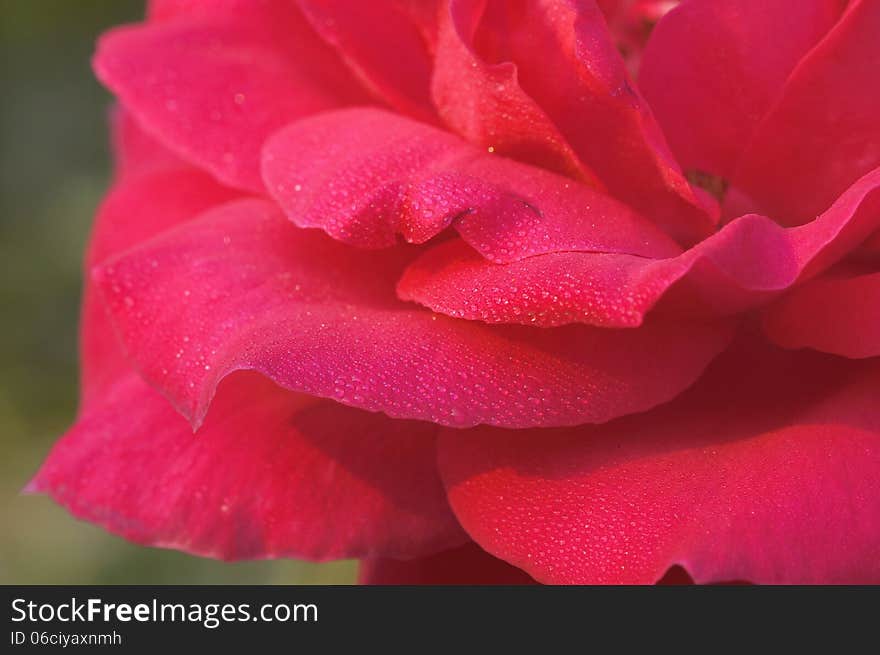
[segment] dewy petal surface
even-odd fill
[[[221,185],[208,174],[180,160],[144,132],[128,112],[118,107],[113,116],[113,139],[116,163],[114,183],[98,209],[85,262],[86,275],[80,333],[81,367],[81,396],[84,406],[101,396],[108,386],[130,369],[130,364],[120,349],[120,341],[108,317],[105,304],[88,273],[95,265],[201,213],[213,206],[241,197],[240,192]]]
[[[436,122],[437,118],[430,99],[429,86],[433,62],[432,56],[419,24],[406,4],[397,0],[299,0],[298,4],[316,32],[340,52],[344,61],[367,87],[397,111],[425,121]]]
[[[58,442],[28,489],[47,493],[73,513],[137,543],[178,549],[196,554],[227,559],[302,557],[319,560],[352,557],[413,557],[452,547],[466,540],[449,509],[436,468],[436,425],[399,420],[288,392],[255,373],[240,373],[223,382],[206,422],[197,434],[161,395],[133,373],[122,378],[96,402],[89,405],[72,429]]]
[[[559,161],[571,161],[570,151],[611,194],[651,218],[680,242],[689,244],[706,236],[713,227],[712,210],[694,193],[672,157],[660,129],[631,79],[594,1],[549,0],[544,2],[451,0],[441,14],[438,47],[432,88],[438,111],[449,126],[477,144],[499,148],[499,152],[571,175]]]
[[[880,581],[880,561],[876,556],[880,535],[880,406],[876,401],[880,375],[880,360],[851,361],[820,354],[806,355],[753,345],[733,347],[716,361],[697,385],[660,409],[597,426],[534,432],[483,428],[466,432],[446,431],[440,438],[440,465],[454,511],[469,535],[490,553],[522,568],[542,583],[654,583],[675,563],[684,567],[698,583],[739,580],[761,583],[860,583]]]
[[[764,304],[830,266],[849,253],[880,225],[880,168],[861,178],[816,220],[801,227],[783,228],[769,218],[753,215],[740,217],[706,240],[675,258],[655,259],[619,253],[574,252],[552,252],[500,266],[485,260],[460,240],[447,241],[426,251],[407,268],[398,284],[399,295],[447,315],[492,323],[516,323],[549,327],[577,322],[606,327],[638,327],[653,308],[675,316],[705,316],[733,314]],[[860,328],[866,338],[871,326],[870,320]]]
[[[368,95],[351,76],[330,46],[321,41],[292,3],[272,0],[257,3],[221,2],[202,5],[187,3],[159,3],[152,12],[165,20],[114,29],[101,37],[93,63],[97,75],[123,102],[136,117],[168,147],[185,158],[205,168],[226,184],[251,191],[262,191],[258,158],[263,141],[275,130],[294,119],[322,110],[368,101]]]
[[[263,150],[263,173],[267,188],[293,222],[302,227],[319,227],[336,239],[363,247],[387,247],[398,243],[398,235],[408,242],[423,243],[451,225],[486,258],[504,263],[555,250],[578,250],[624,252],[647,256],[671,256],[681,251],[676,244],[650,222],[612,198],[559,175],[482,151],[449,133],[378,109],[360,108],[331,112],[296,122],[273,136]]]
[[[636,331],[613,331],[577,326],[544,331],[518,326],[490,327],[443,317],[398,301],[393,286],[412,254],[409,248],[389,249],[380,257],[339,244],[319,232],[297,229],[269,202],[246,200],[223,206],[99,268],[96,274],[125,347],[147,379],[162,390],[197,425],[206,411],[218,381],[230,371],[255,368],[285,387],[401,418],[415,418],[461,427],[485,423],[514,427],[598,422],[663,403],[691,384],[730,338],[730,325],[713,323],[651,323]]]

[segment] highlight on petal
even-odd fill
[[[73,428],[58,442],[28,489],[49,494],[78,518],[92,521],[134,542],[230,560],[283,557],[301,557],[318,560],[351,557],[412,557],[430,554],[466,541],[446,502],[435,464],[436,426],[424,423],[401,421],[284,391],[257,374],[236,374],[223,383],[204,425],[196,435],[163,397],[134,374],[128,375],[85,411]]]
[[[450,0],[440,15],[439,38],[432,91],[439,113],[449,126],[473,142],[506,155],[571,175],[572,161],[577,161],[615,197],[652,219],[681,243],[690,244],[706,236],[715,224],[705,200],[696,196],[669,152],[660,129],[630,78],[595,2],[508,0]]]
[[[369,585],[531,585],[536,583],[525,572],[489,555],[473,542],[468,544],[427,557],[409,560],[377,559],[363,561],[360,568],[359,583]]]
[[[468,534],[490,553],[520,567],[542,583],[654,583],[674,564],[680,565],[699,583],[740,580],[762,583],[860,583],[880,581],[880,561],[875,557],[880,539],[880,409],[875,397],[880,380],[880,360],[851,361],[826,355],[785,352],[762,345],[738,345],[717,359],[700,382],[673,402],[645,414],[622,418],[606,425],[542,431],[511,431],[483,428],[466,432],[444,431],[439,440],[439,461],[453,509]]]
[[[857,179],[880,165],[880,86],[877,82],[877,62],[880,57],[880,4],[874,0],[853,0],[832,30],[801,62],[791,74],[773,107],[758,127],[733,177],[732,184],[745,193],[759,210],[785,225],[798,225],[811,220]]]
[[[771,340],[786,348],[808,348],[852,358],[880,357],[880,273],[843,268],[814,279],[795,289],[769,308],[764,318],[764,329]]]
[[[225,2],[193,7],[188,3],[162,3],[153,9],[153,15],[171,14],[166,20],[114,29],[101,37],[93,63],[98,77],[162,143],[187,160],[206,168],[225,184],[252,191],[262,191],[259,169],[259,150],[268,135],[291,120],[319,111],[365,101],[367,96],[329,46],[320,40],[292,3],[274,0],[258,3]]]
[[[789,75],[801,59],[833,26],[840,14],[842,3],[836,0],[690,0],[673,9],[657,25],[644,52],[639,77],[639,85],[661,125],[675,155],[685,170],[696,170],[729,178],[733,174],[739,159],[761,120],[776,100]]]
[[[389,249],[381,258],[343,246],[320,233],[294,228],[271,203],[250,199],[226,205],[98,268],[96,275],[126,349],[145,376],[197,425],[205,413],[219,380],[232,370],[257,369],[284,387],[399,418],[421,419],[462,428],[482,423],[520,427],[600,422],[665,402],[694,382],[708,362],[730,341],[730,324],[654,322],[634,331],[613,331],[577,326],[545,331],[516,326],[490,327],[440,316],[400,302],[394,294],[394,283],[413,254],[409,248]]]
[[[449,316],[492,323],[511,323],[551,327],[576,322],[605,327],[633,327],[641,325],[647,313],[653,310],[681,317],[727,315],[762,305],[834,264],[880,226],[880,168],[865,176],[814,222],[787,230],[764,216],[748,215],[734,220],[717,233],[676,258],[656,259],[617,253],[587,252],[553,252],[502,265],[487,261],[460,240],[447,241],[426,251],[407,267],[398,284],[398,295]],[[871,328],[856,317],[864,333],[861,338],[867,339]]]
[[[651,223],[617,201],[561,176],[479,150],[447,132],[376,109],[359,108],[331,112],[296,122],[272,136],[263,151],[263,173],[267,188],[293,222],[302,227],[319,227],[335,239],[363,247],[387,247],[397,243],[399,234],[406,242],[423,243],[451,225],[486,258],[504,263],[555,250],[581,250],[630,253],[647,256],[671,256],[681,251],[674,242]]]

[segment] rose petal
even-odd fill
[[[880,86],[877,82],[877,62],[880,57],[880,2],[853,0],[838,23],[795,69],[783,88],[781,96],[761,123],[740,162],[732,183],[750,197],[760,211],[787,225],[796,225],[810,220],[827,206],[855,180],[880,164]]]
[[[880,168],[866,176],[844,194],[830,209],[809,225],[786,229],[764,217],[750,215],[736,219],[710,238],[677,257],[661,260],[614,253],[554,252],[503,265],[487,262],[459,239],[445,242],[425,252],[407,268],[398,284],[398,295],[453,317],[496,323],[516,323],[550,327],[576,322],[606,327],[638,327],[652,308],[681,317],[736,313],[765,303],[797,283],[825,269],[853,249],[880,224]],[[864,322],[854,328],[871,331]]]
[[[880,379],[880,359],[856,363],[829,356],[778,351],[763,346],[733,348],[715,362],[698,385],[670,404],[645,414],[624,418],[606,425],[537,432],[482,429],[465,432],[444,431],[439,442],[441,469],[454,511],[469,534],[487,551],[521,568],[543,583],[653,583],[674,563],[683,566],[698,583],[743,579],[761,583],[875,583],[880,581],[880,560],[875,556],[880,539],[880,407],[875,398]]]
[[[99,208],[86,257],[85,270],[89,271],[98,263],[193,217],[214,206],[241,196],[240,192],[221,186],[209,175],[181,161],[143,132],[127,112],[118,109],[114,117],[114,141],[116,160],[116,180]],[[104,302],[86,274],[80,336],[81,364],[81,400],[84,405],[98,399],[111,384],[131,368],[120,349],[120,342],[107,316]]]
[[[730,177],[744,149],[761,120],[773,104],[793,68],[835,23],[842,9],[839,0],[693,0],[681,4],[658,23],[644,52],[638,83],[650,104],[678,160],[684,168]]]
[[[123,106],[114,106],[110,113],[111,138],[114,154],[114,174],[117,180],[127,177],[134,177],[151,172],[191,166],[175,155],[142,128],[135,118]]]
[[[428,557],[406,561],[387,559],[364,560],[361,564],[358,583],[369,585],[518,585],[535,584],[534,580],[521,570],[489,555],[475,544],[469,544]]]
[[[845,268],[812,280],[794,290],[770,308],[764,319],[764,329],[772,341],[786,348],[810,348],[851,358],[880,357],[880,272],[865,273]]]
[[[144,375],[198,425],[220,378],[237,369],[257,369],[285,387],[401,418],[414,418],[463,427],[484,423],[514,427],[599,422],[665,402],[691,383],[729,340],[729,325],[652,323],[639,330],[618,332],[577,326],[548,331],[512,326],[493,328],[435,315],[397,301],[393,286],[412,254],[409,248],[391,249],[379,258],[368,252],[350,249],[316,232],[296,229],[268,202],[249,200],[228,204],[98,269],[97,276],[126,347]]]
[[[597,4],[601,10],[618,47],[624,57],[630,74],[634,76],[638,73],[643,49],[657,22],[667,13],[678,5],[679,0],[597,0]]]
[[[491,148],[499,154],[523,161],[573,178],[599,190],[605,189],[595,172],[581,160],[548,115],[522,88],[519,82],[517,64],[510,62],[492,63],[484,60],[474,51],[473,42],[481,18],[482,8],[477,2],[441,2],[431,93],[438,112],[447,125],[473,143],[485,149]]]
[[[594,2],[576,3],[560,0],[537,3],[531,0],[487,2],[452,0],[441,14],[439,39],[432,90],[440,114],[447,124],[471,141],[504,154],[569,175],[578,162],[590,177],[596,176],[611,194],[653,219],[676,238],[687,244],[706,236],[714,225],[669,153],[660,130],[626,72],[625,65]]]
[[[300,0],[299,5],[315,31],[338,50],[345,62],[365,85],[394,109],[424,121],[436,122],[436,115],[430,100],[429,81],[433,62],[418,24],[406,9],[394,0],[372,0],[368,4],[358,0]]]
[[[196,435],[165,399],[134,374],[123,379],[82,415],[75,426],[58,442],[28,490],[48,493],[73,513],[137,543],[178,549],[196,554],[227,559],[290,557],[329,559],[348,557],[409,557],[428,554],[466,541],[447,505],[435,465],[436,427],[430,424],[401,421],[290,393],[255,374],[240,374],[223,383],[204,426]]]
[[[459,238],[438,245],[425,252],[406,269],[397,285],[398,296],[403,300],[418,302],[436,312],[457,318],[482,321],[489,324],[502,323],[554,327],[575,323],[617,328],[638,327],[657,300],[681,275],[677,270],[660,271],[657,265],[662,261],[622,254],[561,252],[532,257],[505,265],[498,265],[487,261]]]
[[[268,134],[295,118],[342,105],[365,101],[366,97],[330,47],[319,39],[291,3],[273,0],[259,4],[235,2],[205,5],[201,11],[174,13],[176,2],[166,6],[175,18],[154,23],[114,29],[102,37],[93,63],[98,76],[151,132],[179,155],[209,170],[226,184],[253,191],[263,190],[259,170],[259,151]],[[163,6],[153,10],[161,15]]]
[[[575,182],[537,168],[483,152],[449,133],[377,109],[348,109],[296,122],[273,136],[264,148],[263,171],[267,188],[289,216],[300,227],[319,227],[336,239],[359,246],[376,248],[394,245],[400,234],[408,242],[423,243],[453,223],[460,234],[486,257],[494,261],[511,261],[555,250],[594,250],[631,253],[648,256],[671,256],[679,252],[677,245],[648,221],[612,199]]]

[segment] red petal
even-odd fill
[[[119,110],[114,117],[114,141],[116,156],[116,182],[104,199],[98,211],[86,259],[86,271],[96,264],[195,216],[211,207],[239,197],[240,193],[220,185],[208,175],[182,162],[145,134],[126,112]],[[81,322],[82,402],[86,404],[101,396],[105,389],[123,374],[130,370],[130,366],[120,349],[120,342],[107,316],[104,302],[87,276]]]
[[[304,14],[318,34],[337,49],[346,63],[366,86],[395,109],[418,119],[434,122],[436,118],[429,94],[429,84],[432,60],[419,26],[407,10],[395,0],[372,0],[368,3],[358,0],[300,0],[299,4]]]
[[[860,358],[880,356],[880,273],[863,273],[844,269],[813,280],[796,289],[771,307],[764,321],[765,330],[773,341],[787,348],[809,348],[853,358]]]
[[[581,250],[632,253],[647,256],[672,256],[680,250],[664,233],[617,201],[563,177],[481,151],[449,133],[377,109],[352,109],[328,113],[294,123],[271,138],[264,149],[263,172],[267,187],[291,219],[300,227],[319,227],[338,240],[365,247],[394,246],[400,233],[409,242],[422,243],[452,224],[465,239],[492,261],[511,261],[555,250]]]
[[[836,0],[694,0],[682,4],[662,19],[653,32],[642,59],[639,83],[679,161],[686,170],[694,169],[727,177],[731,176],[745,146],[778,95],[792,69],[834,24],[840,14],[841,2]]]
[[[863,254],[874,261],[878,261],[876,257],[880,256],[880,230],[868,238],[860,247]]]
[[[120,106],[112,108],[110,119],[114,157],[114,171],[116,178],[134,177],[155,171],[186,167],[190,167],[150,135],[146,133],[131,113]]]
[[[577,161],[587,173],[596,175],[613,195],[652,218],[675,237],[689,243],[706,235],[713,225],[671,157],[659,128],[626,72],[624,63],[611,39],[600,11],[593,2],[578,4],[562,0],[538,3],[528,0],[483,3],[453,0],[442,14],[433,85],[434,98],[441,116],[451,127],[477,144],[495,147],[498,152],[571,175]]]
[[[435,555],[419,559],[405,561],[388,559],[366,560],[362,562],[359,577],[360,584],[375,585],[520,585],[535,584],[534,580],[521,570],[489,555],[475,544],[470,543],[458,548],[442,552]]]
[[[880,86],[877,82],[877,62],[880,57],[880,2],[853,0],[838,23],[820,44],[807,55],[793,72],[772,109],[759,126],[734,176],[733,184],[748,195],[762,212],[787,225],[799,224],[812,219],[858,178],[880,164]]]
[[[853,249],[880,224],[880,168],[859,181],[816,221],[802,227],[785,229],[765,217],[750,215],[736,219],[710,238],[677,257],[660,260],[621,254],[577,252],[554,252],[499,266],[485,260],[459,240],[446,242],[426,252],[408,267],[397,286],[400,298],[421,303],[432,310],[455,317],[488,322],[554,326],[577,322],[606,327],[631,327],[640,325],[646,314],[663,301],[657,309],[678,316],[732,314],[766,302],[797,283],[825,269]]]
[[[743,579],[760,583],[875,583],[880,581],[880,514],[880,406],[876,401],[880,375],[880,359],[857,363],[828,356],[786,353],[762,348],[733,348],[715,362],[699,384],[672,403],[648,413],[597,426],[548,431],[505,431],[486,428],[464,432],[446,431],[440,436],[440,465],[454,511],[469,534],[487,551],[525,570],[542,583],[654,583],[675,563],[684,567],[698,583]]]
[[[113,30],[101,38],[94,62],[96,73],[148,129],[178,154],[210,170],[223,182],[256,192],[263,189],[259,173],[259,150],[269,133],[300,116],[354,102],[364,102],[365,96],[329,46],[321,42],[291,3],[274,0],[258,4],[229,2],[213,5],[213,10],[187,12],[171,20]],[[169,3],[169,12],[179,4]],[[153,11],[162,14],[162,5]]]
[[[77,517],[97,523],[132,541],[226,559],[289,557],[329,559],[348,557],[409,557],[428,554],[466,540],[447,505],[435,465],[436,426],[397,420],[286,392],[256,374],[238,374],[223,384],[203,428],[196,435],[162,396],[133,374],[124,379],[88,410],[55,447],[28,490],[49,493]]]
[[[597,4],[606,18],[610,31],[614,37],[618,48],[622,53],[631,74],[635,76],[639,69],[643,49],[657,22],[667,13],[678,5],[679,0],[597,0]]]
[[[486,61],[475,52],[473,43],[481,17],[482,6],[475,2],[457,2],[453,0],[442,3],[431,91],[439,115],[453,129],[473,143],[496,152],[571,177],[600,190],[604,188],[594,172],[578,156],[548,115],[520,86],[517,64],[508,61],[496,63]]]
[[[417,418],[461,427],[484,423],[515,427],[603,421],[666,401],[691,383],[730,338],[727,325],[650,324],[636,331],[610,331],[577,326],[548,331],[512,326],[493,328],[439,316],[397,301],[393,285],[412,254],[408,248],[387,250],[382,257],[345,247],[317,232],[296,229],[269,203],[251,200],[229,204],[102,267],[97,273],[122,340],[143,373],[198,425],[211,399],[215,385],[226,373],[239,369],[258,369],[285,387],[402,418]]]

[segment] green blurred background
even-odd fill
[[[287,560],[227,564],[163,550],[136,546],[73,518],[45,497],[19,494],[55,440],[75,417],[77,390],[77,328],[81,278],[80,263],[93,213],[108,182],[110,158],[104,121],[111,98],[93,79],[88,63],[97,34],[115,24],[140,20],[143,10],[140,0],[0,0],[0,59],[3,97],[0,106],[0,244],[2,320],[0,335],[0,584],[59,584],[346,583],[354,581],[354,562],[316,565]]]

